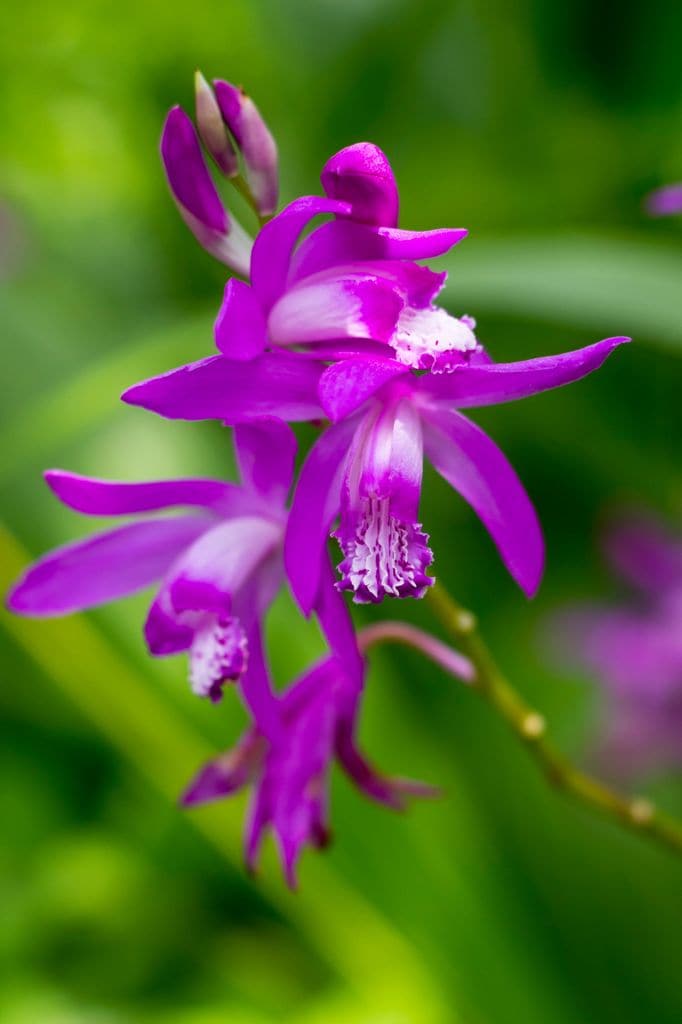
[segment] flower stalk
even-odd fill
[[[478,630],[475,616],[456,602],[440,584],[430,590],[426,597],[436,617],[471,664],[474,669],[470,684],[505,722],[526,748],[550,784],[559,791],[582,804],[594,813],[613,820],[626,829],[645,836],[682,856],[682,823],[658,809],[648,798],[621,794],[597,779],[581,771],[555,747],[548,735],[544,716],[531,707],[504,676]]]

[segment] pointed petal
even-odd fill
[[[225,288],[223,302],[215,323],[214,334],[216,346],[226,357],[235,360],[250,360],[259,355],[265,350],[268,341],[265,320],[261,307],[251,287],[243,282],[235,279],[229,279]]]
[[[613,337],[575,351],[513,363],[494,363],[456,366],[451,373],[423,376],[418,387],[422,392],[439,400],[450,401],[460,408],[480,406],[505,402],[526,397],[579,380],[600,367],[613,350],[619,345],[631,341],[626,337]]]
[[[292,202],[262,228],[255,241],[251,259],[251,284],[263,308],[269,310],[278,297],[284,292],[288,276],[292,253],[299,236],[310,220],[321,214],[341,214],[350,212],[349,204],[340,201],[311,196],[304,196]]]
[[[226,797],[242,788],[251,781],[259,768],[265,751],[265,742],[256,729],[251,728],[241,738],[235,748],[210,761],[201,769],[180,800],[185,807]]]
[[[320,401],[326,415],[334,421],[342,420],[357,410],[385,384],[399,376],[406,376],[409,372],[408,367],[392,359],[369,357],[347,358],[326,368],[320,379],[319,386]]]
[[[45,479],[49,487],[62,503],[81,513],[96,516],[125,515],[184,505],[204,507],[224,514],[244,514],[254,509],[254,500],[236,484],[205,478],[183,478],[171,480],[143,482],[120,482],[88,477],[62,470],[46,470]]]
[[[249,362],[239,362],[215,356],[184,366],[135,385],[123,393],[122,398],[126,403],[143,407],[168,418],[192,420],[217,419],[233,425],[261,416],[273,416],[290,421],[314,420],[323,417],[317,396],[317,385],[323,368],[322,364],[287,353],[267,353]]]
[[[341,277],[322,276],[314,279],[310,278],[293,288],[289,288],[273,307],[268,318],[268,333],[273,344],[290,345],[347,339],[363,339],[387,342],[391,338],[405,302],[399,292],[389,281],[367,274],[349,273]]]
[[[466,229],[437,229],[423,232],[409,231],[394,228],[376,227],[347,220],[335,220],[316,229],[300,244],[291,261],[290,281],[298,281],[307,276],[332,267],[362,261],[395,260],[418,260],[436,257],[447,252],[468,235]]]
[[[291,428],[281,420],[273,418],[264,418],[250,423],[236,426],[234,433],[235,447],[241,478],[245,487],[257,493],[277,508],[283,506],[292,483],[297,447],[296,437]]]
[[[30,567],[10,593],[7,603],[10,609],[20,614],[39,617],[66,614],[105,603],[136,592],[162,577],[179,552],[207,530],[208,520],[199,516],[186,516],[172,519],[151,519],[131,524],[72,543],[52,551]]]
[[[347,419],[325,430],[311,449],[300,473],[289,517],[285,539],[285,566],[293,593],[305,614],[310,614],[317,596],[323,555],[331,524],[339,510],[342,479],[347,452],[359,422],[358,417]]]
[[[351,205],[351,219],[371,224],[395,227],[398,221],[399,197],[396,182],[387,157],[376,145],[369,143],[359,143],[347,147],[332,156],[322,169],[321,180],[325,192],[329,197],[346,201]]]
[[[540,525],[534,509],[515,472],[501,451],[480,428],[456,412],[445,409],[430,409],[423,412],[425,449],[428,457],[436,469],[471,506],[480,518],[497,546],[504,563],[515,580],[529,597],[537,591],[544,566],[544,545]]]

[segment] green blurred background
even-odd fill
[[[580,759],[599,715],[599,692],[584,679],[552,675],[539,651],[543,617],[563,603],[613,593],[595,546],[600,517],[619,502],[637,500],[679,517],[682,489],[679,469],[682,242],[680,222],[646,220],[640,202],[650,188],[682,177],[682,7],[677,0],[607,4],[521,0],[286,2],[24,2],[0,13],[0,294],[5,388],[0,425],[3,575],[8,581],[27,559],[92,527],[51,501],[39,477],[46,465],[123,478],[231,471],[229,439],[217,425],[172,424],[117,404],[119,390],[136,379],[207,353],[224,275],[185,230],[167,193],[156,149],[165,109],[177,101],[189,106],[194,67],[247,85],[279,138],[284,200],[317,188],[318,169],[335,148],[365,138],[387,150],[401,184],[403,227],[468,226],[472,236],[447,260],[451,309],[478,316],[480,337],[498,359],[565,350],[619,332],[637,338],[592,378],[555,394],[474,415],[506,450],[535,500],[546,530],[549,558],[544,587],[531,605],[515,589],[473,513],[437,479],[427,478],[423,517],[437,552],[437,574],[477,612],[508,674],[548,717],[560,745]],[[189,694],[183,658],[151,663],[140,640],[145,597],[55,624],[2,618],[2,747],[0,751],[0,1021],[4,1024],[459,1024],[677,1024],[682,1019],[680,863],[549,793],[515,741],[474,697],[415,656],[383,650],[374,658],[363,722],[363,743],[382,768],[442,783],[446,796],[399,817],[366,804],[340,776],[333,779],[334,846],[323,856],[305,855],[299,895],[286,892],[270,852],[257,881],[246,878],[239,859],[243,800],[186,814],[174,799],[203,759],[233,742],[243,722],[234,699],[212,708]],[[283,683],[320,648],[317,636],[282,598],[269,622],[273,662]],[[651,797],[682,813],[680,781],[663,778],[646,786]],[[427,624],[424,607],[406,603],[381,610]]]

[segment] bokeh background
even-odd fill
[[[480,336],[498,359],[559,351],[622,332],[637,338],[592,378],[562,391],[475,415],[505,449],[538,505],[550,553],[540,596],[529,605],[510,581],[475,515],[441,482],[428,476],[422,516],[437,548],[437,572],[478,615],[508,674],[548,717],[558,742],[577,758],[586,757],[600,712],[599,691],[587,680],[549,668],[541,653],[544,617],[567,602],[615,594],[595,545],[607,509],[635,500],[679,519],[682,321],[682,232],[679,220],[651,221],[642,213],[642,197],[653,187],[682,177],[682,6],[675,0],[552,3],[547,0],[396,0],[91,2],[23,0],[0,14],[0,279],[4,392],[0,416],[1,562],[7,582],[28,559],[91,528],[51,500],[39,476],[46,465],[123,478],[232,471],[229,437],[217,425],[168,424],[116,401],[121,388],[137,379],[207,353],[224,274],[185,230],[167,193],[156,148],[165,110],[176,101],[189,106],[194,68],[247,85],[279,138],[284,200],[317,188],[318,169],[334,149],[364,138],[388,152],[402,187],[402,226],[464,225],[472,236],[449,257],[448,304],[478,317]],[[363,743],[382,768],[442,783],[446,796],[399,817],[370,806],[340,777],[333,778],[334,845],[324,856],[305,855],[299,895],[286,892],[270,852],[255,882],[244,876],[239,849],[244,800],[185,813],[175,799],[202,760],[233,742],[243,721],[235,700],[211,708],[188,693],[183,659],[151,663],[140,640],[145,597],[64,622],[34,623],[3,617],[0,776],[0,1020],[5,1024],[513,1024],[676,1023],[682,1019],[680,863],[551,794],[515,741],[475,698],[418,657],[386,650],[374,657],[363,723]],[[269,621],[274,667],[283,683],[319,649],[319,639],[283,598]],[[644,791],[673,811],[682,811],[679,779],[647,780]],[[423,607],[407,603],[384,611],[427,624]]]

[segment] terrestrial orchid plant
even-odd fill
[[[380,774],[358,748],[357,735],[369,648],[384,640],[410,645],[480,692],[522,738],[553,782],[595,809],[682,851],[682,830],[647,801],[623,797],[573,768],[549,744],[542,715],[527,707],[501,674],[476,631],[474,617],[456,604],[430,574],[433,557],[419,507],[424,457],[483,521],[508,571],[529,598],[539,589],[545,552],[538,517],[516,473],[494,442],[460,410],[521,399],[577,380],[596,370],[627,337],[611,337],[575,351],[520,362],[496,363],[478,340],[473,317],[452,315],[436,302],[447,277],[422,262],[447,252],[466,237],[466,229],[408,230],[398,227],[399,192],[388,159],[373,143],[354,144],[331,156],[320,174],[324,195],[305,195],[277,210],[278,178],[276,143],[251,98],[226,81],[207,82],[196,74],[196,123],[178,106],[167,115],[160,152],[173,198],[197,241],[231,271],[215,324],[216,353],[128,388],[122,400],[172,419],[220,421],[231,428],[241,482],[190,478],[140,483],[111,482],[51,469],[45,479],[59,501],[86,515],[132,517],[125,524],[57,549],[30,566],[9,595],[9,608],[25,616],[61,615],[85,609],[157,584],[143,631],[152,656],[186,653],[192,691],[216,703],[235,686],[252,722],[235,747],[203,767],[182,798],[186,805],[222,798],[251,783],[254,793],[246,829],[246,861],[254,868],[265,831],[273,830],[289,885],[295,885],[297,862],[304,845],[324,846],[329,834],[328,777],[334,759],[367,797],[399,809],[412,797],[433,795],[432,786]],[[317,617],[328,647],[328,654],[282,693],[271,684],[263,640],[263,621],[276,594],[286,584],[304,615]],[[345,596],[360,604],[426,597],[458,650],[405,623],[382,621],[355,632]],[[204,153],[245,198],[257,217],[258,232],[253,240],[220,199]],[[288,423],[306,421],[321,427],[295,480],[296,439]],[[333,538],[335,570],[327,550]]]

